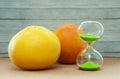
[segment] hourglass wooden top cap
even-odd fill
[[[84,30],[86,34],[91,34],[101,36],[103,35],[104,29],[103,25],[99,22],[95,21],[83,21],[78,28],[79,29],[83,29]]]

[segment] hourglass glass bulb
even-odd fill
[[[103,58],[101,54],[96,50],[92,47],[90,46],[87,47],[87,48],[78,55],[76,63],[77,63],[77,65],[80,69],[89,70],[96,70],[100,68],[101,68],[103,62]]]
[[[103,26],[100,22],[94,21],[83,21],[78,28],[78,30],[83,29],[84,30],[86,34],[94,34],[92,35],[102,36],[104,31],[104,27]]]

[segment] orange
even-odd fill
[[[45,69],[51,67],[58,59],[60,55],[60,49],[61,51],[59,39],[57,37],[54,33],[47,29],[41,26],[29,26],[19,32],[11,39],[8,47],[8,51],[10,59],[15,65],[23,69],[28,69],[32,70],[37,69]]]
[[[86,43],[79,37],[79,33],[84,33],[84,31],[82,30],[78,30],[77,27],[78,25],[74,23],[65,23],[57,27],[54,31],[55,33],[58,37],[60,41],[61,47],[61,52],[60,56],[58,60],[58,62],[62,63],[71,64],[76,62],[76,58],[79,52],[80,52],[86,47]]]

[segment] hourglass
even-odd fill
[[[93,43],[94,43],[99,39],[101,39],[99,38],[103,35],[104,29],[104,28],[102,24],[96,21],[85,21],[81,23],[78,29],[80,30],[81,29],[85,31],[85,33],[83,34],[78,35],[85,41],[86,41],[87,45],[87,46],[83,51],[78,54],[76,62],[78,67],[81,69],[86,70],[96,70],[101,68],[103,62],[103,58],[101,54],[96,50],[92,47]]]

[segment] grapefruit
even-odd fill
[[[55,33],[58,37],[60,41],[61,47],[61,52],[60,56],[58,60],[58,62],[68,64],[72,64],[76,62],[76,60],[78,53],[80,53],[86,46],[86,44],[79,36],[80,33],[85,33],[82,29],[78,30],[77,27],[78,25],[74,23],[65,23],[57,27],[54,31]]]
[[[61,51],[59,39],[57,37],[54,33],[47,29],[41,26],[29,26],[25,28],[16,34],[10,41],[8,48],[8,53],[11,61],[17,66],[23,69],[28,69],[32,70],[37,69],[45,69],[51,67],[57,60],[60,54],[60,49]]]

